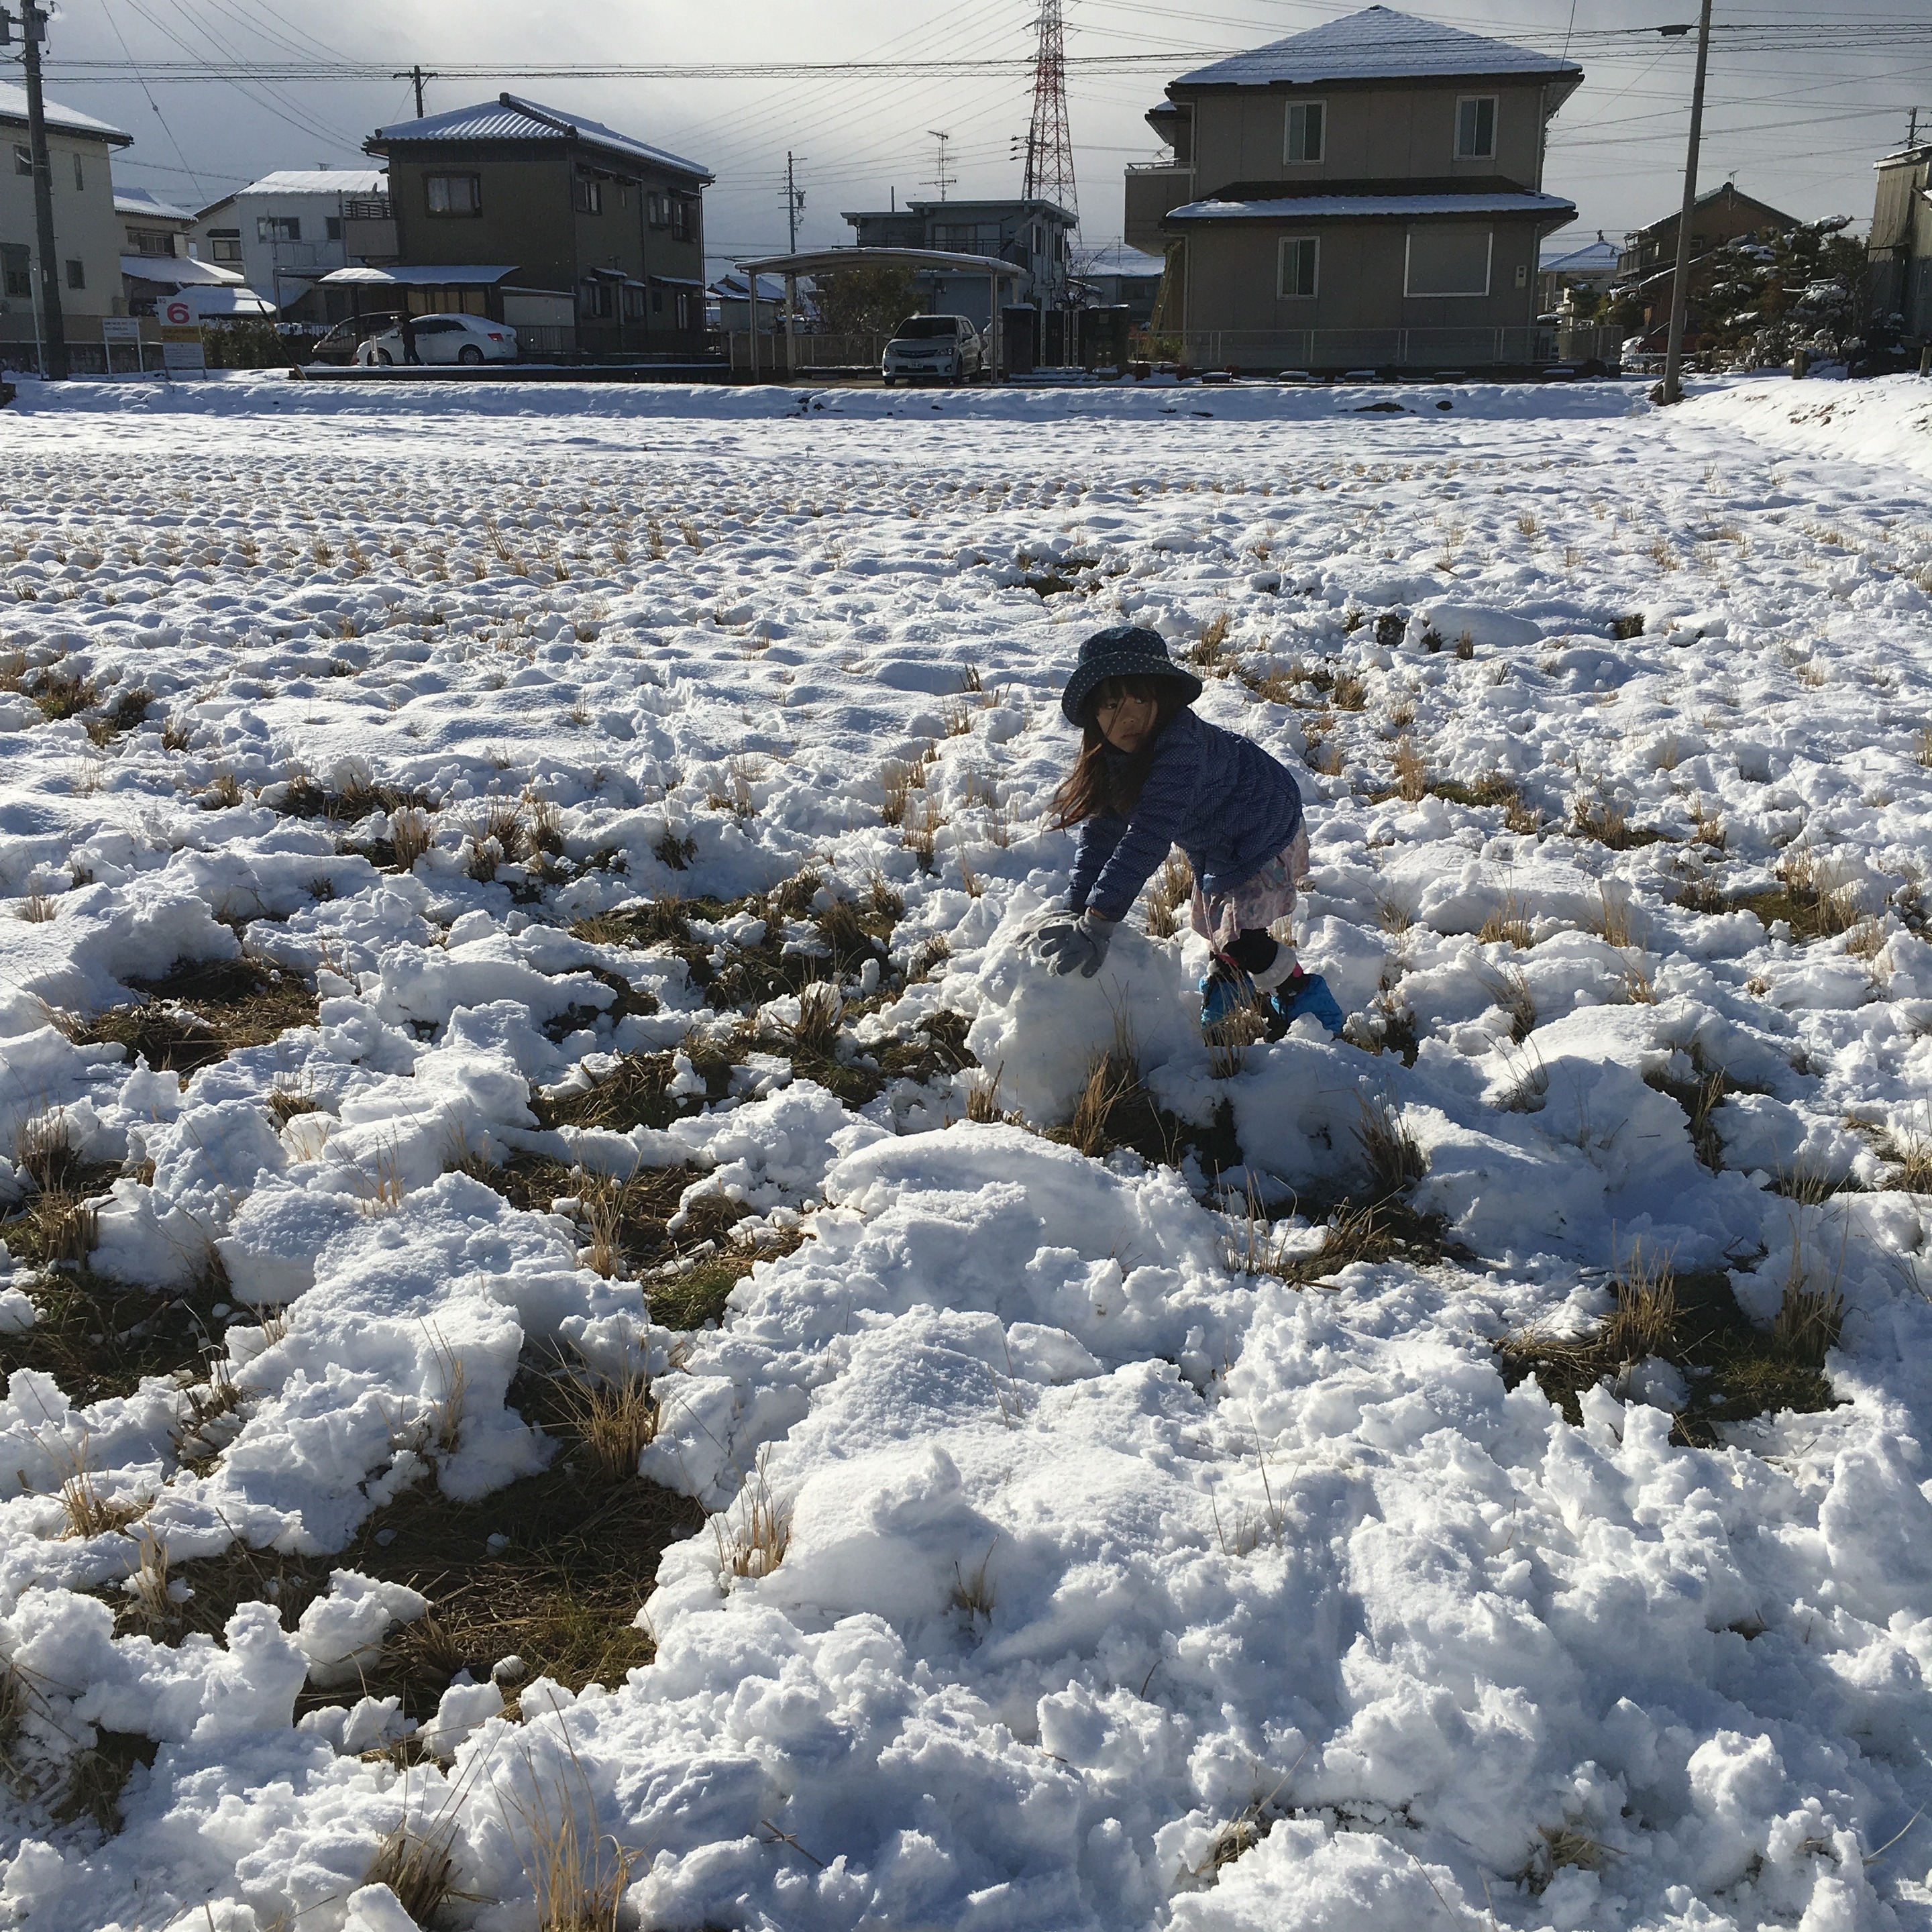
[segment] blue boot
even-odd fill
[[[1259,1009],[1265,1012],[1266,1000],[1257,993],[1252,978],[1247,973],[1220,964],[1198,984],[1202,998],[1200,1023],[1204,1030],[1220,1027],[1241,1011]]]
[[[1345,1018],[1323,976],[1299,971],[1272,994],[1270,1001],[1285,1027],[1304,1015],[1313,1015],[1333,1036],[1339,1037],[1344,1033]]]

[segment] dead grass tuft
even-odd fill
[[[1527,911],[1514,890],[1505,892],[1496,908],[1488,914],[1478,934],[1479,942],[1485,944],[1506,942],[1521,950],[1528,950],[1534,944]]]
[[[774,1496],[767,1477],[767,1452],[761,1451],[756,1465],[741,1488],[734,1508],[712,1516],[711,1521],[724,1569],[734,1576],[754,1579],[768,1574],[782,1563],[788,1547],[791,1522],[790,1505]]]
[[[419,1925],[428,1924],[454,1894],[454,1870],[452,1849],[460,1820],[453,1806],[445,1820],[412,1822],[406,1814],[379,1843],[376,1856],[363,1877],[363,1885],[387,1885],[408,1915]]]
[[[1361,1117],[1353,1132],[1366,1164],[1376,1201],[1387,1201],[1400,1197],[1421,1180],[1428,1169],[1426,1158],[1394,1102],[1385,1097],[1372,1102],[1363,1096],[1359,1101]]]
[[[1174,937],[1180,930],[1180,908],[1190,900],[1194,881],[1189,861],[1178,850],[1170,854],[1148,890],[1146,929],[1150,937],[1165,939]]]

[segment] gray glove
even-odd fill
[[[1077,970],[1088,980],[1096,975],[1106,957],[1115,922],[1103,920],[1089,910],[1076,915],[1066,914],[1042,928],[1035,939],[1035,950],[1056,974],[1064,976]]]

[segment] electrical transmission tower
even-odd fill
[[[1024,196],[1049,200],[1078,216],[1077,194],[1066,102],[1061,0],[1040,0],[1032,113],[1027,141]]]

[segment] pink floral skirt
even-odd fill
[[[1290,844],[1228,892],[1210,897],[1204,894],[1197,880],[1192,895],[1190,917],[1191,927],[1218,951],[1232,944],[1240,932],[1288,926],[1298,901],[1298,884],[1305,880],[1310,868],[1310,844],[1305,824]],[[1285,930],[1274,935],[1285,944],[1292,944],[1291,932]]]

